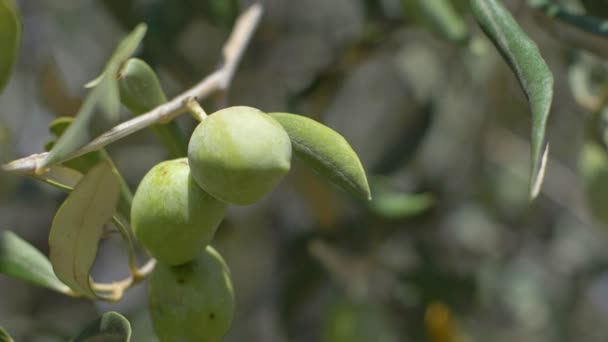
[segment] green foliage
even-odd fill
[[[324,342],[361,342],[372,341],[395,342],[399,341],[398,335],[394,328],[388,325],[386,319],[383,315],[380,307],[368,303],[358,302],[348,299],[343,299],[336,302],[329,312],[324,333]]]
[[[13,1],[11,0],[0,0],[0,51],[3,51],[0,54],[0,94],[3,91],[12,73],[12,71],[16,62],[21,41],[21,34],[22,26],[20,17]]]
[[[542,11],[550,17],[554,17],[563,22],[593,34],[601,36],[608,37],[608,21],[599,19],[588,15],[583,15],[574,13],[554,3],[549,2],[546,0],[529,0],[534,8]]]
[[[83,102],[82,106],[76,115],[76,119],[58,140],[41,166],[47,166],[63,160],[72,153],[92,140],[100,130],[104,130],[117,123],[119,116],[120,100],[118,83],[116,77],[121,64],[135,52],[146,31],[146,26],[142,24],[121,42],[107,64],[102,74],[94,81],[90,85],[94,87]]]
[[[435,32],[441,37],[447,40],[458,44],[462,44],[467,42],[469,38],[469,31],[463,16],[458,12],[453,3],[453,0],[402,0],[404,6],[404,10],[407,15],[421,22]]]
[[[53,221],[49,235],[50,258],[55,274],[74,291],[90,298],[97,297],[90,283],[90,272],[96,256],[99,242],[102,237],[105,224],[109,222],[114,214],[119,197],[120,185],[111,168],[107,163],[100,163],[89,171],[68,196],[57,212]]]
[[[212,114],[198,125],[193,133],[189,144],[188,157],[193,177],[202,188],[217,199],[233,204],[246,205],[256,202],[272,190],[283,178],[290,169],[292,152],[289,136],[276,120],[255,108],[240,106],[227,108]]]
[[[118,79],[121,101],[134,115],[140,115],[151,110],[167,101],[166,96],[155,72],[148,64],[139,59],[131,58],[124,63],[118,73]],[[175,121],[167,123],[153,125],[151,128],[168,150],[171,157],[174,158],[185,157],[187,153],[188,140]]]
[[[59,280],[53,271],[52,266],[48,258],[33,246],[9,230],[0,232],[0,273],[18,279],[28,282],[35,285],[48,288],[61,293],[68,293],[68,287]]]
[[[228,267],[219,253],[209,245],[200,255],[191,262],[178,266],[157,265],[150,279],[150,305],[153,324],[158,336],[162,342],[178,341],[189,342],[217,342],[221,341],[230,328],[235,309],[235,298]]]
[[[278,121],[285,129],[291,140],[295,154],[317,172],[338,186],[361,199],[367,200],[371,199],[371,193],[363,167],[357,155],[349,144],[340,134],[328,127],[303,116],[285,113],[268,113],[271,117]]]
[[[0,328],[0,342],[14,342],[14,341],[10,335],[1,327]]]
[[[95,320],[85,327],[77,336],[70,340],[70,342],[130,342],[131,338],[131,326],[128,320],[120,314],[116,312],[111,311],[105,313],[99,318]]]
[[[478,23],[500,52],[516,75],[529,101],[532,114],[532,151],[530,191],[530,197],[535,198],[538,194],[542,185],[545,170],[544,169],[548,151],[548,145],[545,135],[547,120],[549,116],[553,97],[553,75],[542,57],[536,44],[527,35],[499,0],[471,0],[472,11]]]
[[[160,163],[153,167],[143,178],[135,194],[131,216],[131,223],[137,238],[156,259],[168,265],[178,265],[189,261],[199,254],[212,239],[218,226],[223,219],[226,211],[227,205],[215,199],[202,190],[191,177],[187,159],[181,158]]]

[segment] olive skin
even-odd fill
[[[133,199],[131,214],[131,223],[136,237],[155,259],[169,265],[177,265],[189,261],[204,250],[213,237],[218,226],[225,216],[227,206],[202,190],[190,176],[190,170],[186,157],[162,162],[153,167],[144,177],[140,183]]]
[[[246,205],[255,203],[276,187],[290,169],[292,150],[290,138],[280,124],[270,116],[254,108],[241,106],[223,109],[212,114],[203,120],[194,131],[190,140],[188,150],[188,157],[193,177],[202,188],[216,198],[229,204]]]
[[[221,341],[231,327],[235,309],[235,298],[228,267],[219,253],[209,245],[199,256],[190,262],[179,266],[169,266],[158,263],[151,276],[149,297],[151,316],[154,328],[161,342],[212,342]]]

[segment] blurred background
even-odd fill
[[[237,315],[227,341],[419,341],[442,342],[489,341],[608,341],[608,257],[607,223],[608,163],[601,142],[602,112],[608,77],[608,42],[574,32],[530,9],[523,1],[503,1],[537,44],[555,76],[555,99],[548,129],[550,152],[544,188],[536,202],[528,202],[530,116],[527,101],[510,69],[475,24],[465,1],[389,0],[266,0],[262,22],[245,54],[227,98],[209,98],[202,103],[208,113],[227,105],[249,105],[265,111],[297,112],[322,122],[344,135],[358,153],[368,173],[374,199],[368,203],[352,199],[294,160],[291,173],[278,189],[256,205],[231,208],[213,243],[230,265],[237,298]],[[55,117],[75,115],[87,91],[82,86],[97,76],[119,40],[139,22],[147,22],[149,29],[138,55],[156,70],[169,97],[175,96],[214,70],[220,61],[221,49],[237,16],[251,2],[234,0],[19,0],[24,23],[24,38],[17,69],[0,100],[0,155],[4,161],[40,152],[51,136],[47,126]],[[155,341],[148,316],[145,283],[129,291],[122,303],[112,304],[69,298],[0,275],[0,323],[19,341],[64,341],[100,313],[115,309],[130,318],[134,328],[133,341]],[[3,175],[0,181],[0,228],[13,230],[46,253],[48,229],[65,193],[33,179]],[[167,158],[167,152],[147,129],[111,145],[107,149],[133,190],[152,165]],[[116,236],[110,236],[101,246],[94,273],[96,281],[117,281],[128,274],[125,244]],[[197,123],[186,114],[177,121],[188,135]],[[583,4],[573,0],[559,2],[576,11],[584,12]],[[124,120],[133,115],[124,109]]]

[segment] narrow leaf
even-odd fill
[[[531,40],[504,6],[499,0],[471,0],[472,11],[478,23],[500,52],[516,75],[528,99],[532,114],[532,134],[531,139],[532,149],[531,176],[529,197],[533,199],[538,195],[544,176],[544,168],[548,152],[548,145],[545,135],[546,125],[552,103],[553,93],[553,77],[551,72],[541,55],[537,45]]]
[[[31,283],[35,285],[51,289],[61,293],[69,292],[69,288],[59,280],[53,271],[51,264],[46,256],[33,246],[26,241],[22,239],[11,231],[2,231],[0,234],[0,273]]]
[[[4,328],[0,327],[0,342],[14,342],[14,341],[10,335],[8,334]]]
[[[72,153],[88,143],[98,134],[116,124],[119,118],[120,100],[117,80],[113,76],[117,73],[121,63],[133,54],[145,34],[146,28],[145,24],[139,24],[134,31],[121,42],[107,64],[102,74],[91,91],[86,98],[77,114],[75,120],[56,143],[43,163],[42,167],[63,161]],[[99,111],[102,117],[94,116]]]
[[[130,322],[122,315],[116,312],[111,311],[105,313],[99,318],[92,322],[75,337],[69,341],[74,342],[91,342],[95,341],[112,342],[129,342],[131,338],[131,331],[132,333]]]
[[[103,233],[103,226],[112,219],[119,196],[120,188],[119,182],[108,163],[100,163],[89,171],[68,196],[55,215],[49,235],[50,258],[55,274],[66,284],[75,291],[94,299],[96,296],[90,286],[90,271],[96,256],[99,242]]]
[[[140,115],[151,110],[167,101],[167,99],[159,80],[153,69],[146,63],[139,59],[131,58],[122,66],[118,74],[118,78],[121,102],[135,115]],[[169,151],[171,158],[179,158],[187,155],[188,139],[184,134],[175,121],[164,124],[157,124],[150,127],[153,131]]]
[[[285,113],[269,113],[269,115],[278,121],[284,128],[290,137],[295,154],[312,168],[335,184],[359,198],[370,200],[371,196],[370,190],[364,169],[357,155],[349,144],[339,133],[324,125],[306,117],[298,115]]]
[[[464,19],[456,10],[450,0],[420,0],[419,4],[422,14],[438,32],[441,36],[450,41],[461,43],[466,42],[469,36],[468,28]]]
[[[21,20],[13,1],[9,0],[0,0],[0,94],[8,82],[17,59],[21,38]]]
[[[557,19],[565,23],[576,27],[582,30],[599,36],[608,37],[608,20],[603,20],[599,18],[587,15],[573,13],[565,8],[554,3],[549,2],[546,0],[529,0],[531,6],[537,10],[542,12],[546,15]]]

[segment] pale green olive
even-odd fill
[[[230,328],[235,310],[235,298],[230,277],[230,271],[219,253],[209,245],[199,256],[190,262],[179,266],[169,266],[158,263],[152,274],[150,282],[150,310],[154,328],[161,342],[212,342],[221,341]]]
[[[186,158],[180,158],[159,163],[150,170],[145,176],[138,187],[133,200],[131,212],[131,223],[137,238],[150,254],[161,262],[172,265],[182,264],[192,259],[202,251],[212,239],[219,224],[225,216],[226,204],[218,201],[202,190],[190,176],[190,169]]]
[[[246,205],[256,202],[273,189],[283,178],[290,168],[292,151],[289,136],[278,122],[263,112],[251,107],[238,106],[224,109],[210,115],[200,123],[193,133],[189,143],[188,157],[193,177],[204,190],[218,199],[231,204]]]

